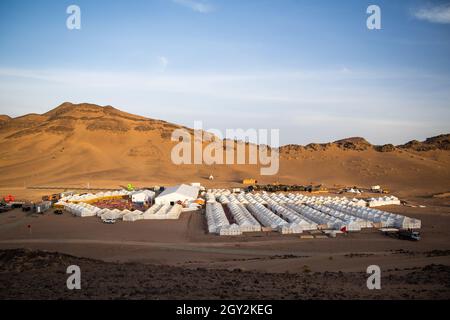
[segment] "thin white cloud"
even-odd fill
[[[446,24],[450,24],[450,4],[442,4],[444,5],[439,5],[423,7],[418,9],[413,13],[414,17],[420,20],[429,21],[427,22]]]
[[[163,72],[164,72],[169,64],[169,59],[167,57],[163,56],[160,56],[159,55],[158,60]]]
[[[171,0],[175,3],[191,9],[192,10],[199,13],[208,13],[214,11],[214,7],[205,1],[193,0]]]
[[[448,78],[405,71],[393,73],[369,70],[363,71],[344,69],[263,73],[185,74],[172,74],[168,75],[159,73],[99,71],[77,70],[0,68],[0,83],[5,82],[36,80],[42,85],[46,83],[76,87],[85,87],[88,82],[90,87],[105,88],[129,87],[135,89],[157,91],[164,93],[174,93],[206,96],[229,100],[233,99],[245,102],[252,101],[262,103],[277,103],[296,104],[300,103],[319,104],[336,104],[355,103],[366,98],[360,92],[357,85],[368,81],[380,80],[400,81],[405,79],[423,81],[448,82]],[[169,58],[159,55],[158,60],[161,67],[166,68],[169,63]],[[358,90],[351,95],[346,94],[351,87]]]
[[[212,74],[194,73],[167,73],[142,71],[138,72],[50,69],[32,69],[6,68],[0,66],[0,114],[7,114],[16,116],[31,112],[44,112],[64,101],[97,103],[103,105],[113,105],[129,112],[191,126],[194,120],[203,120],[208,128],[222,128],[226,126],[248,128],[248,119],[252,119],[252,126],[283,129],[282,143],[304,143],[336,137],[360,135],[375,143],[406,141],[405,136],[430,136],[436,133],[449,131],[448,123],[443,120],[448,119],[450,95],[447,90],[420,89],[423,84],[433,83],[433,87],[447,88],[450,80],[447,76],[427,75],[411,70],[362,70],[346,67],[350,72],[337,68],[329,70],[307,70],[249,73],[216,73]],[[299,125],[303,132],[311,132],[310,136],[298,137]],[[389,79],[389,86],[383,85]],[[286,120],[287,114],[291,122]],[[379,136],[381,130],[384,136]],[[417,124],[424,123],[425,127]]]

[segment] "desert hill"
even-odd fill
[[[10,117],[6,115],[0,115],[0,124],[7,121],[11,120],[11,117]]]
[[[415,140],[410,141],[404,144],[395,146],[393,144],[377,145],[373,145],[365,139],[361,137],[352,137],[339,140],[329,143],[320,144],[312,143],[305,146],[297,145],[291,145],[283,146],[281,149],[287,152],[290,150],[326,150],[334,146],[344,150],[348,150],[363,151],[372,149],[379,152],[391,152],[400,149],[412,151],[448,150],[450,150],[450,134],[443,134],[441,135],[429,138],[422,142]]]
[[[196,181],[217,186],[238,185],[243,178],[254,177],[262,183],[274,182],[304,184],[311,183],[323,183],[327,185],[357,185],[366,186],[381,184],[400,193],[425,194],[450,191],[450,168],[449,135],[442,135],[422,141],[412,141],[400,146],[387,145],[375,146],[362,138],[355,137],[324,144],[288,145],[280,148],[280,169],[277,176],[259,176],[259,165],[183,165],[179,166],[172,164],[170,154],[174,143],[170,139],[172,130],[183,127],[164,121],[147,118],[123,112],[110,106],[101,107],[93,104],[73,104],[67,102],[44,114],[30,114],[14,118],[0,115],[0,185],[1,189],[38,185],[64,186],[72,187],[89,185],[93,187],[116,187],[131,182],[139,186]],[[211,183],[207,178],[211,173],[216,179]]]

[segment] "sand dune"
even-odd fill
[[[64,103],[43,115],[30,114],[15,118],[0,116],[0,188],[5,189],[36,185],[67,186],[86,186],[88,182],[91,187],[117,187],[129,182],[142,186],[196,181],[217,186],[239,185],[242,178],[253,177],[264,183],[274,182],[304,184],[311,183],[323,183],[329,186],[340,185],[356,185],[365,186],[380,184],[394,191],[418,195],[450,191],[450,134],[430,138],[423,142],[412,141],[400,146],[387,145],[375,147],[362,138],[349,138],[326,144],[290,145],[280,148],[280,170],[277,176],[260,176],[259,165],[173,165],[170,159],[170,152],[174,144],[170,139],[173,130],[182,127],[164,121],[151,119],[123,112],[110,106],[101,107],[96,105]],[[216,179],[210,183],[207,178],[212,173]]]

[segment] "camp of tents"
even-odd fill
[[[157,198],[155,192],[150,190],[120,190],[95,193],[89,193],[81,195],[75,194],[68,194],[61,198],[54,206],[62,208],[76,216],[83,217],[99,216],[103,221],[120,220],[131,222],[142,220],[149,220],[178,219],[183,209],[183,204],[190,209],[197,209],[202,205],[199,205],[197,200],[199,192],[199,186],[182,185],[166,188]],[[131,210],[127,209],[121,210],[117,208],[99,208],[94,205],[101,201],[110,201],[117,199],[130,199],[133,204],[145,206],[149,209],[143,211],[139,210]],[[156,204],[152,205],[153,201]]]
[[[244,233],[252,231],[250,219],[246,213],[250,213],[261,226],[284,234],[299,233],[309,230],[321,229],[355,231],[359,231],[363,228],[373,228],[392,227],[404,229],[417,229],[421,227],[421,220],[372,208],[364,199],[348,199],[344,197],[307,196],[295,193],[284,194],[280,193],[243,193],[235,194],[225,189],[211,189],[205,196],[210,207],[222,217],[221,224],[227,225],[218,207],[218,203],[228,208],[233,218]],[[400,204],[398,198],[391,196],[377,199],[382,205],[391,204]],[[214,216],[206,215],[207,220],[214,221]],[[208,222],[208,225],[218,225],[213,222]]]

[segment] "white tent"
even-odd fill
[[[184,202],[185,201],[191,201],[197,199],[199,192],[199,188],[197,187],[184,184],[166,188],[155,200],[155,204],[167,204],[172,202],[175,203],[178,201]]]
[[[122,217],[123,221],[129,221],[133,222],[137,220],[140,220],[144,218],[142,212],[138,210],[136,210],[126,214]]]
[[[155,192],[148,190],[141,190],[135,192],[131,195],[132,201],[132,202],[137,203],[151,203],[155,196]]]

